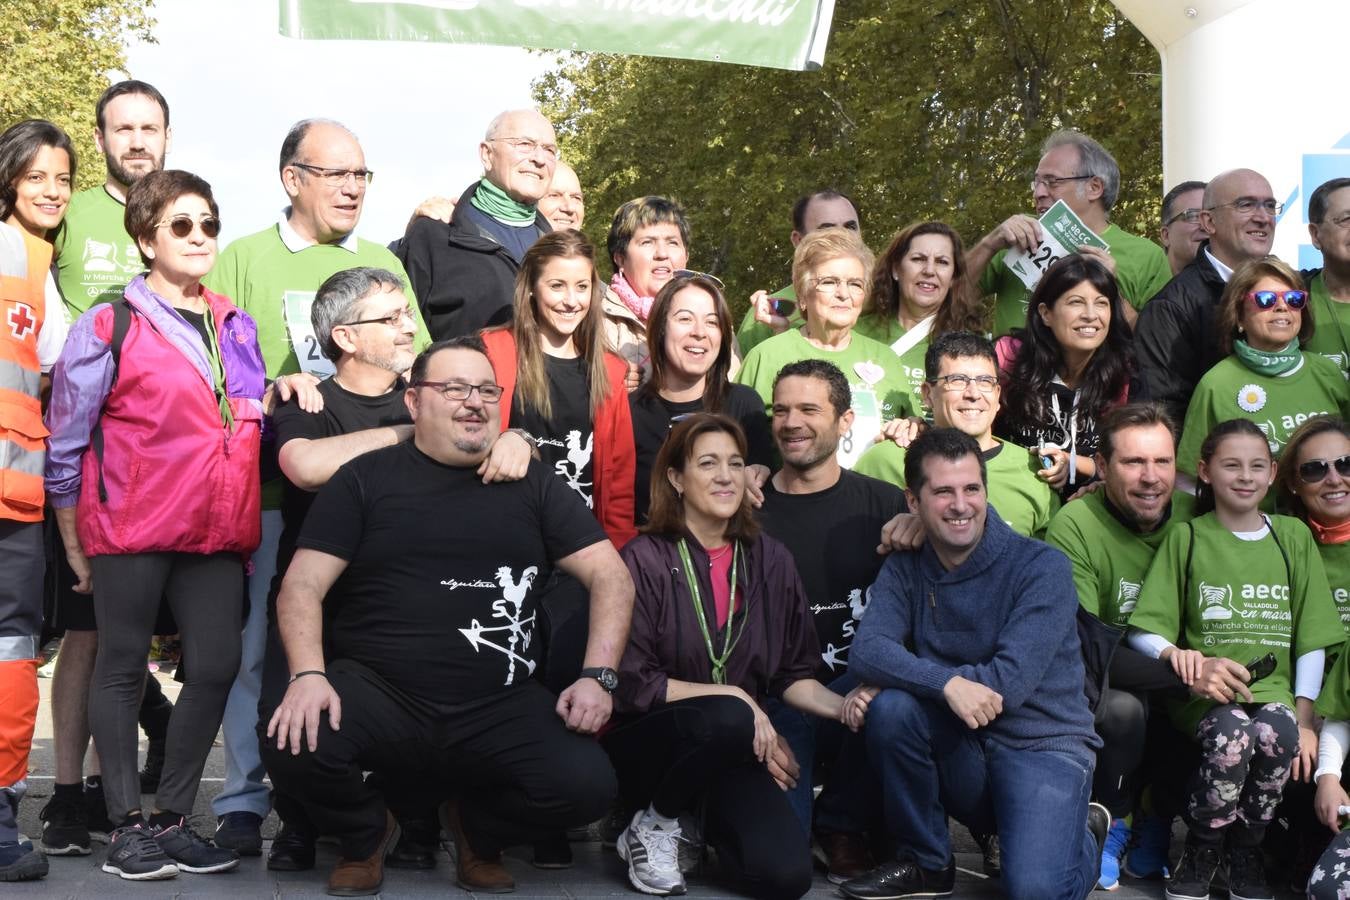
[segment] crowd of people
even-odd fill
[[[616,209],[601,260],[585,234],[583,178],[561,160],[553,127],[538,110],[503,111],[478,144],[484,174],[454,199],[428,197],[390,247],[354,236],[372,174],[356,136],[334,120],[301,120],[282,139],[278,169],[287,204],[277,223],[219,249],[223,215],[207,180],[166,166],[170,106],[154,86],[130,79],[110,86],[95,108],[105,182],[72,196],[76,151],[57,125],[29,119],[0,133],[0,760],[0,880],[41,879],[55,856],[86,856],[104,842],[102,871],[132,881],[227,871],[262,853],[265,817],[281,820],[265,861],[270,870],[312,870],[321,836],[338,842],[330,895],[376,894],[387,867],[433,868],[443,832],[454,846],[455,882],[467,891],[513,891],[502,851],[525,845],[541,869],[573,865],[569,835],[589,826],[614,845],[637,892],[675,896],[712,855],[716,874],[747,897],[798,898],[811,889],[814,858],[846,898],[949,896],[956,880],[949,819],[967,826],[1008,897],[1069,900],[1152,877],[1171,900],[1206,900],[1217,875],[1239,900],[1269,899],[1278,878],[1317,898],[1350,892],[1345,759],[1350,740],[1350,393],[1350,178],[1332,179],[1311,193],[1306,220],[1325,267],[1301,272],[1270,254],[1281,207],[1263,176],[1244,168],[1177,185],[1163,199],[1158,244],[1111,223],[1121,172],[1105,147],[1073,130],[1050,135],[1031,180],[1033,207],[970,242],[944,222],[891,223],[879,257],[864,242],[860,210],[833,188],[806,194],[791,209],[791,285],[756,291],[738,328],[719,278],[691,267],[687,213],[673,198],[638,196]],[[55,781],[36,844],[19,836],[45,638],[62,635],[51,685]],[[1040,215],[1062,202],[1102,241],[1047,264],[1029,288],[1007,261],[1042,246]],[[191,826],[204,764],[219,733],[227,767],[210,836]],[[180,692],[171,703],[145,665],[153,636],[178,635]],[[1170,856],[1176,818],[1186,827],[1179,857]]]

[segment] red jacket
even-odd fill
[[[594,513],[616,549],[620,548],[636,535],[633,489],[635,476],[636,456],[626,385],[627,364],[618,356],[607,351],[605,361],[611,391],[594,416],[595,449],[592,461],[594,478]],[[508,428],[518,368],[515,334],[508,328],[482,332],[482,336],[498,382],[504,389],[501,405],[501,426],[504,432]]]

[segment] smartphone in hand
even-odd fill
[[[1263,656],[1253,660],[1246,667],[1250,676],[1248,684],[1253,684],[1259,680],[1272,674],[1277,666],[1277,658],[1274,653],[1268,653]]]

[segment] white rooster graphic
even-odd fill
[[[518,660],[527,668],[527,674],[532,674],[537,663],[519,653],[528,651],[533,632],[534,616],[523,617],[523,604],[538,573],[536,565],[525,568],[518,582],[514,580],[511,567],[503,566],[497,569],[496,578],[504,596],[492,602],[493,618],[505,620],[506,624],[495,626],[483,626],[475,617],[468,628],[459,629],[476,651],[485,646],[499,651],[507,657],[508,663],[505,686],[513,683]],[[505,645],[486,639],[482,635],[507,632]]]
[[[588,490],[593,483],[579,481],[592,457],[593,434],[587,434],[584,446],[582,444],[580,430],[569,430],[567,437],[567,459],[555,461],[555,472],[566,480],[568,486],[579,494],[585,501],[588,508],[592,508],[593,502]]]

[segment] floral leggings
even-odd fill
[[[1335,836],[1318,861],[1311,874],[1307,887],[1307,896],[1316,900],[1342,900],[1350,896],[1350,831],[1342,831]]]
[[[1203,841],[1207,836],[1217,843],[1223,829],[1239,820],[1250,829],[1261,830],[1271,820],[1280,801],[1298,746],[1298,724],[1291,709],[1279,703],[1261,704],[1228,704],[1214,707],[1201,720],[1196,729],[1202,752],[1201,764],[1191,788],[1185,818],[1195,837]]]

